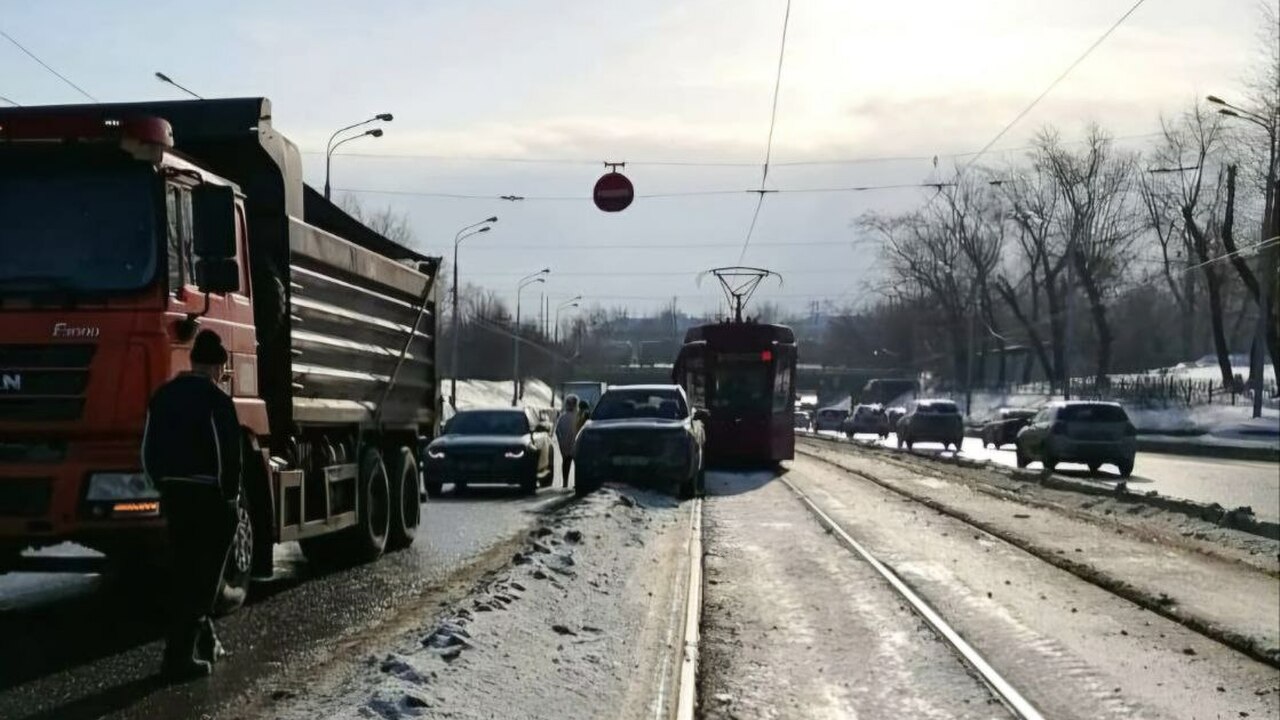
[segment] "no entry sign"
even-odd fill
[[[596,206],[604,212],[619,212],[628,207],[634,199],[634,188],[630,180],[625,176],[615,171],[607,173],[600,178],[594,186],[593,199]]]

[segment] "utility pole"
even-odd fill
[[[1275,165],[1273,161],[1270,173],[1270,185],[1268,214],[1263,227],[1263,242],[1271,244],[1260,247],[1258,262],[1259,301],[1258,318],[1251,361],[1251,372],[1253,383],[1252,417],[1259,419],[1262,415],[1265,386],[1264,380],[1267,355],[1269,351],[1268,333],[1272,330],[1270,325],[1274,286],[1277,278],[1277,232],[1280,228],[1280,182],[1275,179]],[[1271,146],[1275,147],[1274,136]]]

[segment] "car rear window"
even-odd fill
[[[922,403],[917,408],[917,413],[928,414],[958,414],[958,409],[954,402],[947,401],[943,402]]]
[[[1061,408],[1058,413],[1058,419],[1073,422],[1093,422],[1116,423],[1128,421],[1127,413],[1120,406],[1105,404],[1095,405],[1069,405]]]

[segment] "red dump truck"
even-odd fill
[[[299,150],[273,128],[270,101],[250,99],[0,108],[0,566],[0,570],[51,569],[51,561],[26,551],[69,540],[128,567],[147,568],[164,561],[163,511],[155,488],[141,472],[139,448],[148,399],[159,385],[188,368],[188,353],[196,331],[217,331],[231,355],[225,386],[238,411],[245,459],[239,523],[224,575],[223,610],[242,603],[250,577],[270,575],[273,543],[299,540],[306,555],[328,561],[370,559],[413,542],[420,515],[419,446],[437,432],[440,406],[435,360],[439,258],[421,255],[372,231],[302,183]]]

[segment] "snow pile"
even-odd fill
[[[387,720],[427,717],[475,718],[628,717],[654,716],[649,705],[670,652],[666,633],[676,592],[673,571],[684,570],[688,522],[687,509],[668,497],[639,490],[603,488],[532,531],[506,567],[483,578],[465,598],[442,609],[440,615],[416,629],[360,649],[332,673],[316,678],[307,692],[274,707],[272,716],[286,720],[321,717],[360,717]]]

